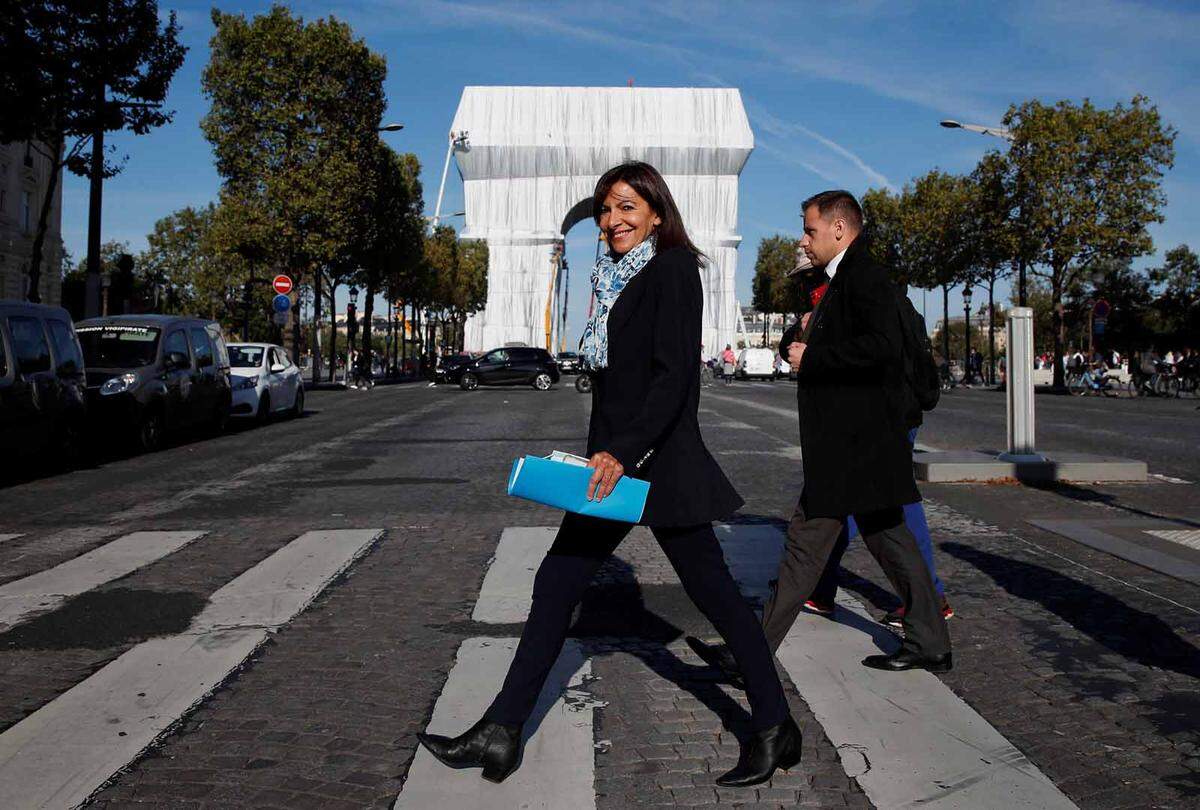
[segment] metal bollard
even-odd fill
[[[1008,451],[999,457],[1004,460],[1022,462],[1046,460],[1035,449],[1035,417],[1033,383],[1033,309],[1025,307],[1015,307],[1009,310],[1007,325],[1007,350],[1008,354],[1006,387],[1007,409],[1007,435]]]

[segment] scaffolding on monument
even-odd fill
[[[466,347],[481,351],[513,341],[556,350],[561,344],[565,307],[554,302],[565,278],[561,260],[554,258],[571,226],[591,216],[591,193],[601,172],[626,160],[643,160],[659,168],[671,189],[692,239],[710,259],[701,272],[705,298],[703,333],[706,354],[736,341],[740,319],[733,285],[741,236],[736,233],[739,175],[755,144],[737,89],[673,88],[466,87],[452,125],[448,154],[456,160],[464,185],[466,220],[461,239],[485,239],[489,245],[488,298],[484,310],[467,320]]]

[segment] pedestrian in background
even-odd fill
[[[711,523],[735,512],[743,503],[703,443],[698,422],[699,380],[692,367],[700,340],[703,303],[698,251],[689,238],[668,187],[657,170],[645,163],[625,163],[605,173],[595,188],[592,210],[611,251],[601,256],[591,277],[598,305],[584,329],[581,350],[594,380],[588,452],[594,473],[588,488],[591,499],[604,499],[625,472],[651,482],[641,523],[648,525],[678,575],[687,594],[727,642],[744,677],[751,710],[752,735],[743,744],[736,767],[715,779],[722,786],[747,786],[767,781],[778,768],[793,768],[801,759],[801,734],[790,713],[763,630],[729,572]],[[420,734],[419,741],[444,764],[457,768],[482,767],[484,779],[501,782],[520,765],[522,729],[564,644],[573,612],[594,574],[632,528],[631,524],[568,513],[535,577],[531,605],[518,647],[501,690],[479,722],[457,738]]]
[[[726,384],[730,384],[733,379],[736,365],[736,357],[731,347],[728,343],[721,355],[722,369]]]

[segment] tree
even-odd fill
[[[255,257],[253,283],[265,283],[272,274],[286,271],[298,285],[313,283],[317,268],[344,264],[371,228],[371,187],[378,141],[377,130],[384,108],[385,61],[354,36],[348,25],[330,17],[307,23],[279,4],[251,21],[240,15],[211,12],[216,32],[211,42],[211,58],[202,75],[202,89],[212,104],[200,127],[214,148],[217,169],[223,180],[222,209],[228,200],[236,210],[252,210],[267,238],[253,240],[263,253]],[[299,318],[293,320],[293,353],[299,355]]]
[[[949,290],[958,284],[970,285],[974,248],[971,242],[971,193],[969,180],[934,169],[905,186],[900,206],[902,230],[905,235],[902,248],[902,264],[910,279],[920,279],[918,286],[941,287],[943,295],[943,325],[949,325]],[[943,329],[942,352],[948,363],[950,357],[949,330]]]
[[[986,288],[988,299],[988,382],[994,385],[996,365],[995,330],[997,325],[995,301],[995,290],[997,283],[1012,274],[1012,265],[1018,262],[1018,248],[1014,218],[1014,199],[1008,162],[1000,152],[990,151],[984,155],[970,177],[971,210],[969,239],[974,248],[971,275]]]
[[[364,372],[370,369],[371,332],[376,294],[384,290],[391,275],[405,272],[422,261],[424,228],[422,188],[419,178],[421,165],[414,154],[400,155],[384,144],[378,141],[373,166],[373,182],[369,193],[371,213],[362,246],[360,280],[366,291],[364,310],[362,351],[360,359]]]
[[[138,273],[152,292],[152,302],[155,310],[169,314],[202,313],[211,318],[226,314],[226,300],[211,294],[210,280],[213,275],[226,275],[213,259],[209,239],[216,206],[211,204],[199,209],[186,207],[158,220],[147,238],[148,246],[138,257],[137,265]]]
[[[930,275],[925,267],[912,265],[909,260],[907,223],[905,219],[905,194],[896,194],[887,189],[869,189],[861,199],[864,215],[864,228],[863,235],[874,258],[888,269],[897,285],[912,286],[926,288],[930,286]]]
[[[6,6],[0,26],[0,53],[6,54],[0,69],[0,142],[26,141],[47,159],[50,169],[42,191],[29,271],[29,301],[40,302],[39,283],[49,217],[62,168],[84,177],[96,169],[96,177],[111,177],[120,171],[124,161],[108,161],[103,146],[103,132],[128,130],[140,135],[171,121],[173,113],[161,109],[171,80],[183,61],[186,48],[179,43],[175,12],[171,12],[161,29],[157,0],[27,0]]]
[[[1163,266],[1150,270],[1150,278],[1162,288],[1155,305],[1161,319],[1163,332],[1172,339],[1193,347],[1200,343],[1200,258],[1184,243],[1165,253]]]
[[[1055,316],[1055,357],[1061,356],[1064,338],[1063,305],[1065,293],[1093,263],[1104,258],[1127,259],[1148,253],[1153,247],[1147,226],[1162,221],[1161,207],[1166,203],[1161,183],[1164,171],[1173,165],[1175,130],[1163,124],[1157,109],[1144,96],[1135,96],[1128,105],[1118,104],[1110,110],[1099,109],[1086,100],[1078,105],[1063,100],[1050,107],[1035,100],[1011,107],[1003,120],[1014,136],[1009,155],[1020,191],[1021,225],[1034,250],[1034,273],[1048,279]],[[1064,385],[1064,370],[1055,362],[1054,385]]]
[[[759,245],[752,284],[753,295],[752,306],[764,315],[763,345],[767,344],[770,316],[774,313],[796,313],[801,309],[800,286],[787,276],[796,266],[797,241],[779,234],[762,238]]]
[[[1143,271],[1134,269],[1128,260],[1108,259],[1098,261],[1091,271],[1099,280],[1092,288],[1077,316],[1081,325],[1088,325],[1090,312],[1096,301],[1103,300],[1109,304],[1110,311],[1102,334],[1096,334],[1097,345],[1114,348],[1123,354],[1150,347],[1154,340],[1154,300],[1149,276]]]

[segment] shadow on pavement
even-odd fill
[[[1157,513],[1121,503],[1118,495],[1099,491],[1093,488],[1065,482],[1022,482],[1029,486],[1079,502],[1092,503],[1099,503],[1131,514],[1150,519],[1166,521],[1200,529],[1200,523]]]
[[[1200,651],[1158,617],[1130,606],[1121,600],[1080,581],[1039,565],[1004,557],[954,542],[944,542],[939,546],[942,551],[976,567],[1014,597],[1035,602],[1099,644],[1120,655],[1145,666],[1169,670],[1194,678],[1200,678]],[[1095,656],[1078,647],[1072,648],[1069,640],[1061,639],[1053,648],[1056,668],[1071,673],[1078,686],[1091,693],[1109,697],[1127,691],[1129,685],[1106,676],[1103,668],[1095,666]]]
[[[18,625],[0,635],[0,649],[50,650],[85,649],[104,649],[138,643],[153,637],[178,634],[187,629],[193,619],[207,604],[205,597],[193,592],[138,590],[123,587],[88,592],[68,600],[57,609]]]

